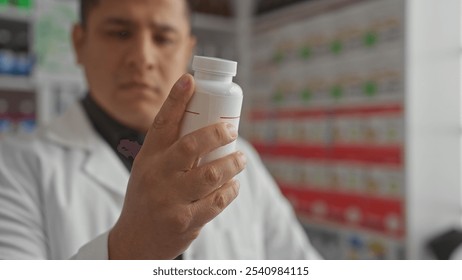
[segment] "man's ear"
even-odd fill
[[[82,64],[83,60],[83,51],[86,37],[85,31],[81,24],[76,24],[73,26],[72,33],[72,41],[75,54],[76,58],[76,62],[80,65]]]

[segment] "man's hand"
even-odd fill
[[[134,161],[121,216],[109,235],[109,259],[173,259],[186,250],[193,240],[197,238],[203,226],[224,210],[238,196],[239,186],[234,177],[244,169],[246,161],[244,155],[238,152],[199,167],[195,166],[199,158],[217,148],[237,139],[236,129],[222,122],[196,131],[179,139],[180,125],[187,105],[194,91],[194,81],[190,75],[186,74],[176,83],[147,134],[142,148]]]

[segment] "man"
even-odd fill
[[[82,21],[73,29],[73,40],[78,62],[84,68],[90,92],[83,102],[73,107],[64,115],[29,138],[5,140],[0,147],[0,259],[63,259],[73,257],[77,259],[170,259],[180,256],[186,259],[286,259],[318,258],[316,251],[310,246],[292,211],[254,152],[245,142],[238,140],[240,151],[203,166],[196,166],[197,159],[216,148],[237,140],[236,129],[224,124],[216,124],[179,138],[178,131],[185,108],[194,91],[194,81],[190,75],[182,75],[186,70],[195,42],[190,33],[189,14],[186,0],[82,0]],[[133,162],[118,152],[118,145],[122,140],[143,141],[144,137],[144,144]]]

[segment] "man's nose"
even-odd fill
[[[128,58],[128,63],[130,68],[137,71],[143,71],[152,70],[156,67],[157,61],[157,51],[155,46],[152,40],[151,35],[144,34],[139,36],[134,40],[129,49]]]

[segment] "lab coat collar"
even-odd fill
[[[126,168],[114,152],[109,146],[97,133],[93,128],[80,103],[81,102],[77,102],[64,114],[51,122],[47,130],[46,137],[51,141],[68,148],[73,149],[80,149],[87,153],[87,157],[82,167],[83,171],[90,177],[98,183],[122,195],[125,195],[129,174]]]
[[[76,103],[69,108],[65,113],[52,121],[45,131],[47,131],[46,136],[51,140],[59,144],[67,147],[83,149],[83,150],[90,151],[95,150],[95,145],[102,141],[94,130],[89,120],[86,116],[80,103]]]

